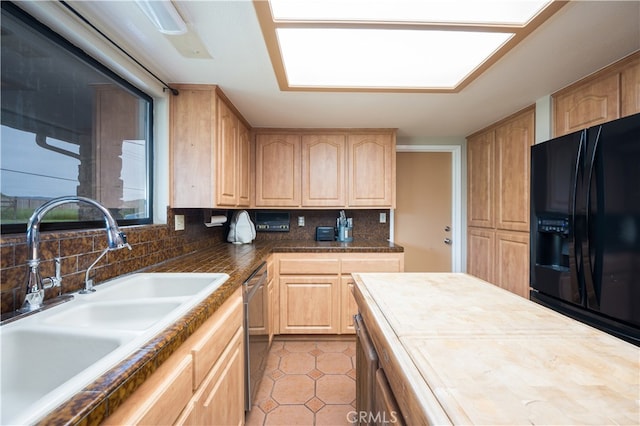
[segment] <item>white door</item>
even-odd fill
[[[452,152],[397,152],[396,191],[397,203],[394,215],[394,241],[405,248],[405,272],[450,272],[452,268],[452,170]]]

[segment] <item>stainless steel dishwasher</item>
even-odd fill
[[[270,348],[269,329],[269,315],[271,308],[268,304],[265,284],[267,279],[267,271],[266,262],[263,262],[250,276],[243,284],[245,355],[245,410],[250,412],[253,401],[266,366],[266,359]]]
[[[373,413],[375,407],[374,396],[374,391],[376,380],[376,372],[378,368],[378,357],[374,346],[367,330],[364,324],[361,314],[359,313],[354,316],[354,323],[357,337],[356,344],[356,408],[358,415],[357,424],[368,424],[367,418]],[[360,413],[363,413],[364,419],[360,418]]]

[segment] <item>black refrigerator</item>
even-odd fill
[[[534,301],[640,346],[640,113],[537,144],[531,147],[531,185],[530,298]]]

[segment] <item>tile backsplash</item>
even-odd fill
[[[132,248],[110,252],[92,269],[91,276],[98,283],[118,276],[140,270],[167,260],[227,241],[228,221],[224,226],[207,228],[203,223],[212,215],[225,215],[230,219],[233,211],[201,209],[168,209],[167,224],[122,227]],[[86,270],[97,258],[107,244],[105,231],[101,228],[90,230],[41,232],[40,239],[41,277],[54,276],[54,258],[60,256],[62,268],[62,289],[47,289],[46,298],[56,297],[58,292],[69,293],[83,289]],[[24,296],[26,273],[27,246],[25,234],[9,234],[0,236],[0,279],[1,313],[17,310]],[[257,232],[256,241],[285,240],[314,240],[316,226],[334,226],[340,210],[294,210],[290,212],[291,221],[290,232],[279,232],[275,233]],[[387,240],[389,236],[389,223],[379,223],[379,213],[385,213],[389,219],[389,210],[346,210],[347,217],[353,217],[354,227],[354,240]],[[175,214],[185,215],[185,230],[176,232],[173,228]],[[305,227],[298,227],[298,216],[305,216]],[[254,211],[249,210],[252,220],[255,218]]]
[[[315,239],[316,226],[336,226],[336,219],[339,215],[340,210],[290,210],[290,232],[258,232],[256,240],[311,240]],[[361,240],[375,240],[377,241],[389,239],[389,209],[385,210],[345,210],[346,216],[353,218],[353,231],[354,241]],[[379,223],[380,213],[385,213],[387,218],[387,223]],[[298,226],[298,219],[299,215],[304,217],[305,226],[302,227]],[[255,217],[252,210],[251,212],[252,219]]]

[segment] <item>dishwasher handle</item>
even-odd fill
[[[244,289],[243,293],[244,295],[245,302],[248,302],[258,290],[263,285],[267,278],[267,273],[266,262],[262,262],[251,274],[243,283]]]

